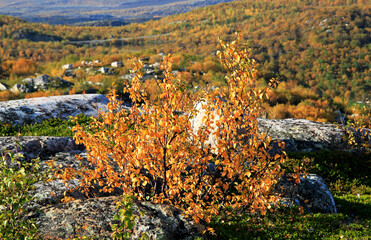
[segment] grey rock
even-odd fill
[[[322,177],[318,175],[314,174],[309,174],[305,176],[301,176],[299,184],[295,184],[295,182],[291,179],[290,174],[285,174],[280,180],[276,187],[276,192],[282,195],[282,204],[291,206],[295,204],[301,206],[303,206],[306,211],[312,213],[337,213],[335,202],[333,197],[328,187]]]
[[[27,85],[33,86],[34,84],[34,79],[32,78],[26,78],[22,80],[23,83]]]
[[[73,65],[71,64],[66,64],[61,67],[63,70],[68,70],[73,68]]]
[[[37,223],[39,232],[43,239],[66,239],[72,236],[89,236],[98,239],[111,239],[111,231],[112,233],[111,225],[113,220],[113,216],[118,213],[115,202],[118,201],[118,197],[109,197],[105,198],[97,198],[81,200],[77,200],[66,203],[62,203],[40,208],[40,214],[35,213],[33,216]]]
[[[196,111],[195,115],[192,115],[190,119],[192,131],[193,131],[193,134],[197,135],[198,131],[206,126],[203,123],[203,119],[206,115],[207,110],[203,108],[208,104],[207,101],[205,101],[201,100],[195,104],[194,109]],[[219,120],[220,116],[215,112],[217,111],[213,111],[214,117],[215,117],[214,122],[215,123],[210,126],[210,133],[208,139],[205,143],[206,145],[210,145],[213,149],[216,149],[217,144],[217,140],[216,135],[212,134],[216,132],[216,127],[215,122]]]
[[[41,75],[37,76],[34,80],[34,85],[38,87],[42,87],[46,86],[50,83],[51,79],[50,76],[46,75]]]
[[[15,84],[10,90],[11,92],[16,93],[28,93],[32,91],[26,86],[27,85],[22,84]]]
[[[113,67],[122,67],[123,66],[123,62],[121,61],[114,61],[116,62],[112,62],[111,65]]]
[[[78,192],[69,192],[69,190],[78,187],[80,184],[79,180],[74,179],[66,183],[60,179],[55,180],[51,181],[43,183],[44,182],[38,182],[33,185],[35,189],[28,192],[35,198],[26,206],[28,210],[36,210],[43,206],[53,204],[60,203],[61,199],[67,194],[67,196],[71,196],[77,199],[85,196]]]
[[[9,86],[3,83],[0,83],[0,91],[8,90],[9,87],[7,87]]]
[[[17,125],[28,124],[37,122],[39,123],[46,119],[55,118],[67,119],[71,116],[75,116],[81,113],[90,116],[96,116],[99,109],[105,110],[108,100],[105,95],[95,94],[87,94],[83,95],[70,95],[46,97],[25,99],[0,102],[0,122],[8,122]]]
[[[135,74],[131,73],[129,74],[128,74],[121,76],[121,78],[127,80],[131,81],[135,76]]]
[[[76,77],[76,75],[73,69],[69,69],[71,70],[65,70],[64,75],[64,76],[69,77]]]
[[[121,198],[116,196],[107,197],[79,200],[69,202],[41,208],[40,214],[35,214],[34,216],[39,227],[39,232],[44,239],[54,239],[58,238],[65,239],[71,236],[81,235],[82,236],[91,236],[100,239],[111,239],[112,223],[119,223],[113,220],[113,216],[119,213],[116,204]],[[133,208],[133,214],[136,216],[132,239],[139,239],[143,232],[152,239],[193,239],[201,234],[203,227],[194,223],[193,221],[182,216],[180,210],[168,205],[154,204],[134,201]]]
[[[263,134],[265,133],[274,140],[279,140],[285,142],[285,151],[307,151],[307,152],[325,149],[343,148],[343,144],[342,140],[345,132],[337,125],[310,121],[301,119],[288,119],[278,120],[262,119],[258,118],[259,133]],[[202,122],[202,120],[205,115],[205,111],[203,107],[206,103],[202,101],[196,103],[194,108],[198,112],[190,119],[192,128],[194,134],[196,134],[198,130],[205,126]],[[217,143],[217,139],[212,133],[216,131],[216,127],[214,123],[213,125],[207,142],[211,147],[216,148]],[[215,122],[220,118],[214,110]],[[275,148],[276,144],[272,146]]]
[[[178,239],[184,239],[190,240],[196,237],[200,237],[204,227],[199,224],[195,224],[193,220],[189,218],[185,218],[181,210],[174,207],[175,206],[160,204],[154,204],[150,202],[133,202],[135,203],[133,208],[135,215],[140,217],[135,219],[135,226],[134,226],[132,239],[140,239],[141,236],[145,234],[151,239],[161,239],[165,240]]]
[[[258,118],[259,132],[266,133],[274,140],[283,140],[286,144],[285,151],[306,151],[308,152],[317,150],[339,148],[342,146],[342,140],[344,132],[338,125],[332,124],[322,123],[301,119],[285,119],[281,120],[259,119]]]
[[[28,136],[22,137],[0,137],[0,145],[3,149],[0,149],[0,153],[3,154],[8,151],[12,152],[16,154],[22,154],[26,160],[30,160],[39,157],[42,159],[48,159],[58,153],[62,152],[66,152],[75,153],[72,151],[79,151],[83,150],[83,146],[76,145],[72,138],[66,137],[50,137]]]
[[[109,73],[110,69],[106,67],[101,67],[99,70],[100,72],[105,74],[108,73]]]

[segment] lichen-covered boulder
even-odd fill
[[[51,77],[47,75],[43,74],[38,76],[33,80],[33,84],[38,87],[43,87],[47,86],[50,82],[51,81]]]
[[[304,210],[311,213],[337,213],[335,202],[333,197],[328,187],[322,177],[318,175],[314,174],[310,174],[303,176],[301,176],[299,185],[295,183],[290,176],[290,174],[285,174],[280,180],[276,187],[276,192],[282,195],[282,199],[281,203],[289,206],[295,204],[304,207]]]
[[[98,109],[102,109],[104,111],[108,102],[109,102],[106,96],[99,94],[85,94],[83,95],[72,95],[56,96],[35,98],[15,100],[0,102],[0,121],[11,123],[15,125],[31,124],[36,122],[41,123],[44,119],[56,118],[67,119],[71,116],[75,116],[79,114],[82,114],[90,116],[96,116],[98,113]]]
[[[132,239],[139,239],[143,235],[147,235],[151,239],[172,240],[170,239],[189,240],[194,239],[196,236],[200,237],[203,230],[205,230],[204,226],[195,223],[191,218],[187,218],[182,215],[182,211],[174,206],[161,204],[154,204],[150,202],[135,202],[134,209],[135,214],[141,217],[135,218],[135,224]]]
[[[258,119],[259,128],[259,132],[266,133],[274,140],[280,140],[286,143],[285,151],[304,151],[308,152],[325,149],[339,148],[342,143],[342,139],[344,132],[338,125],[325,123],[315,122],[303,119],[284,119],[280,120],[264,119]]]
[[[89,236],[98,239],[111,239],[111,233],[112,231],[111,226],[114,215],[118,213],[116,206],[117,197],[110,197],[106,198],[95,198],[84,200],[77,200],[66,203],[61,203],[41,208],[38,213],[35,213],[30,217],[35,219],[38,226],[38,231],[43,239],[65,239],[78,236]]]
[[[46,159],[60,152],[71,152],[74,150],[80,150],[84,149],[84,147],[75,143],[73,139],[68,137],[36,136],[21,136],[17,137],[0,137],[0,147],[1,145],[0,153],[3,153],[7,151],[10,151],[16,154],[20,154],[24,156],[28,160],[30,160],[39,157],[43,159]]]
[[[100,239],[111,239],[112,225],[119,222],[113,220],[114,215],[118,214],[118,210],[116,204],[121,197],[113,196],[109,197],[93,198],[91,199],[77,200],[41,208],[40,214],[36,214],[32,217],[36,219],[36,223],[39,227],[39,232],[44,239],[65,239],[75,235],[88,236]],[[201,236],[202,231],[204,230],[203,226],[196,224],[190,219],[185,218],[180,210],[172,206],[160,204],[154,204],[146,202],[140,202],[134,201],[133,208],[133,213],[136,217],[133,232],[132,239],[137,239],[145,233],[151,239],[161,239],[166,240],[181,239],[193,239],[197,236]]]
[[[16,93],[29,93],[31,91],[26,85],[22,84],[15,84],[10,90],[11,92]]]

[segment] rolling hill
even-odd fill
[[[132,22],[139,22],[185,12],[189,11],[196,8],[221,3],[230,1],[232,0],[213,0],[209,1],[203,0],[158,0],[154,1],[144,0],[146,1],[132,0],[121,1],[115,0],[106,1],[88,0],[77,1],[75,0],[51,1],[45,0],[33,0],[27,1],[17,0],[13,1],[7,0],[0,0],[0,14],[16,16],[28,21],[35,22],[43,22],[51,24],[82,24],[89,25],[89,22],[102,21],[121,21],[122,25]]]

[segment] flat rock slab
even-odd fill
[[[258,119],[259,129],[259,133],[266,133],[274,140],[280,140],[286,142],[285,151],[304,151],[308,152],[325,149],[337,149],[342,147],[342,139],[344,135],[344,131],[338,125],[325,123],[315,122],[303,119],[284,119],[280,120],[262,119]]]
[[[109,197],[107,198],[96,198],[85,200],[78,200],[66,203],[62,203],[46,207],[40,209],[40,213],[36,218],[36,224],[39,226],[38,229],[43,239],[66,239],[70,237],[83,236],[93,236],[97,239],[111,239],[111,231],[112,233],[111,225],[114,215],[118,213],[116,206],[117,197]]]
[[[43,239],[64,239],[77,236],[90,236],[96,239],[111,239],[112,228],[112,224],[117,222],[113,221],[113,216],[119,213],[116,204],[121,198],[114,195],[110,197],[94,198],[69,202],[41,208],[39,213],[36,217],[36,223],[39,227],[39,232]],[[157,239],[170,240],[175,239],[184,240],[193,239],[197,236],[201,236],[201,232],[205,229],[200,225],[196,224],[190,219],[185,218],[180,210],[170,205],[156,204],[134,201],[133,208],[133,213],[136,217],[133,232],[133,239],[139,239],[144,233],[151,239]]]
[[[56,118],[67,119],[71,116],[75,116],[81,113],[87,115],[92,116],[90,115],[96,116],[99,109],[105,110],[106,106],[109,101],[105,95],[97,94],[86,94],[82,95],[69,95],[45,97],[24,99],[0,102],[0,122],[7,122],[16,125],[30,124],[35,122],[40,123],[45,119]]]

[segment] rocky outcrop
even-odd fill
[[[35,219],[41,234],[45,239],[67,238],[78,234],[98,237],[100,239],[109,239],[112,231],[113,216],[118,213],[116,203],[120,198],[122,191],[115,191],[111,193],[99,193],[97,185],[95,191],[97,197],[89,199],[78,191],[66,194],[78,200],[61,204],[61,200],[68,189],[60,179],[44,183],[40,182],[35,184],[35,189],[30,192],[36,199],[27,205],[27,209],[31,210],[29,217]],[[191,239],[201,233],[202,227],[181,215],[181,211],[175,207],[147,202],[134,202],[134,213],[136,217],[133,235],[135,239],[145,233],[152,239]],[[24,161],[34,157],[40,157],[42,169],[48,168],[44,161],[52,159],[61,168],[68,166],[77,169],[90,166],[86,160],[86,153],[83,147],[75,144],[71,138],[63,137],[0,137],[0,144],[4,150],[21,153],[25,156]],[[288,205],[297,204],[304,207],[308,212],[317,212],[336,213],[336,207],[331,194],[322,178],[316,175],[310,175],[301,178],[301,183],[297,185],[290,181],[290,175],[285,175],[280,181],[276,188],[276,192],[283,195],[282,203]],[[68,182],[70,188],[80,186],[79,179]],[[76,155],[82,156],[82,160],[77,160]],[[15,144],[15,140],[22,148]]]
[[[123,62],[121,61],[114,61],[116,62],[112,62],[111,65],[113,67],[117,68],[118,67],[122,67],[123,66]]]
[[[46,97],[25,99],[0,102],[0,122],[8,122],[17,125],[28,124],[37,122],[39,123],[46,119],[55,118],[67,119],[71,116],[75,116],[81,113],[87,115],[92,115],[96,116],[98,112],[98,109],[106,109],[106,104],[108,103],[108,99],[104,95],[96,94],[88,94],[84,95],[70,95]]]
[[[42,159],[48,159],[58,153],[63,152],[71,152],[85,149],[83,147],[76,145],[72,138],[66,137],[50,137],[28,136],[24,137],[20,136],[21,137],[0,137],[0,147],[1,145],[0,153],[2,154],[5,152],[10,151],[16,154],[22,154],[26,160],[30,160],[39,157]]]
[[[38,90],[46,90],[49,88],[60,88],[67,87],[73,85],[73,83],[67,81],[57,77],[53,78],[47,75],[40,75],[35,78],[27,78],[22,80],[23,84],[26,88],[28,93],[29,92],[30,92]]]
[[[266,133],[274,140],[280,140],[286,142],[285,151],[305,151],[307,152],[325,149],[334,149],[342,147],[342,140],[344,132],[338,125],[332,124],[322,123],[301,119],[286,119],[280,120],[258,119],[259,131],[261,133]]]
[[[333,197],[328,187],[322,177],[318,175],[314,174],[310,174],[303,176],[301,176],[299,184],[295,184],[295,182],[290,179],[290,175],[288,174],[281,178],[279,182],[276,187],[276,192],[282,194],[282,203],[289,206],[295,204],[304,207],[305,210],[310,213],[337,213],[335,202]]]
[[[39,227],[39,231],[44,239],[65,239],[72,236],[93,236],[99,239],[111,239],[112,230],[111,225],[119,222],[113,221],[113,216],[119,213],[116,204],[121,198],[114,195],[110,197],[97,198],[74,201],[41,208],[40,213],[35,215],[36,219],[36,223]],[[177,239],[182,240],[193,239],[197,236],[201,236],[203,226],[194,223],[191,219],[187,219],[182,215],[180,210],[172,206],[159,204],[153,204],[146,202],[139,202],[135,201],[133,205],[133,214],[136,216],[132,239],[137,239],[141,236],[145,235],[152,239],[159,239],[170,240]]]
[[[151,239],[180,239],[189,240],[194,239],[198,236],[201,236],[202,231],[205,230],[203,226],[199,224],[195,224],[193,220],[182,215],[182,211],[174,207],[169,205],[159,204],[154,204],[150,202],[134,202],[133,210],[135,215],[140,217],[135,218],[135,226],[133,230],[133,239],[140,239],[141,236],[146,235]]]
[[[344,131],[334,124],[321,123],[300,119],[289,119],[277,120],[263,119],[259,118],[258,121],[259,131],[261,134],[265,133],[273,139],[271,140],[278,140],[286,142],[285,151],[308,151],[308,152],[317,150],[326,149],[341,148]],[[195,110],[198,112],[190,119],[193,131],[195,133],[204,126],[202,120],[206,113],[203,107],[206,103],[201,101],[195,104]],[[216,137],[212,134],[216,130],[212,130],[207,143],[216,148],[217,141]],[[218,121],[219,117],[214,110],[214,121]],[[215,123],[211,127],[215,128]]]

